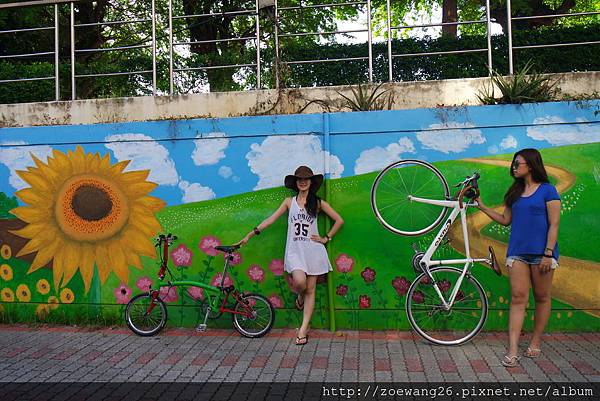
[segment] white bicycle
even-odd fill
[[[376,218],[385,228],[399,235],[412,236],[422,235],[431,231],[443,222],[439,231],[426,251],[422,252],[416,249],[412,264],[418,275],[409,288],[406,301],[406,312],[410,323],[414,330],[425,339],[438,345],[460,345],[472,339],[484,326],[488,313],[488,302],[484,289],[471,273],[470,268],[476,263],[487,263],[497,274],[501,273],[493,248],[489,246],[489,258],[471,258],[467,226],[467,207],[478,206],[474,200],[479,196],[478,180],[481,176],[477,172],[455,185],[460,189],[454,197],[450,197],[448,184],[439,170],[429,163],[418,160],[402,160],[389,165],[377,175],[371,191],[371,205]],[[460,214],[466,259],[454,259],[432,260],[432,256],[448,235],[451,226]],[[461,269],[451,265],[462,265]],[[445,217],[450,209],[450,216]]]

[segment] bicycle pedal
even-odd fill
[[[196,331],[199,332],[205,332],[207,328],[207,325],[205,324],[200,324],[196,327]]]

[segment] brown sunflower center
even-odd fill
[[[78,216],[87,221],[98,221],[109,215],[113,206],[111,198],[103,189],[96,186],[84,184],[77,188],[72,198],[71,203],[73,210]]]

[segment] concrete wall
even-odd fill
[[[346,111],[340,92],[352,98],[351,88],[346,87],[333,87],[233,92],[169,96],[85,100],[23,104],[0,105],[0,127],[12,127],[54,125],[67,125],[176,119],[215,118],[255,115],[311,113]],[[447,106],[479,105],[476,93],[484,85],[489,84],[489,78],[437,81],[390,83],[383,87],[392,91],[394,101],[392,109],[410,109]],[[564,93],[575,97],[600,92],[600,71],[579,73],[555,74],[556,78],[560,76],[559,85]]]

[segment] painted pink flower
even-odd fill
[[[269,296],[268,299],[274,308],[283,308],[283,302],[279,296],[275,294]]]
[[[359,307],[362,309],[366,309],[371,307],[371,298],[365,295],[360,295],[359,300]]]
[[[269,265],[269,268],[271,271],[275,276],[279,276],[283,275],[284,271],[284,261],[280,259],[273,259]]]
[[[376,271],[370,268],[371,267],[366,267],[361,273],[362,278],[363,276],[364,281],[368,283],[374,281],[376,276]]]
[[[175,287],[161,287],[159,293],[159,297],[165,302],[174,302],[178,300],[178,295],[177,288]]]
[[[190,249],[183,244],[181,244],[171,252],[171,258],[175,266],[190,266],[192,259],[192,253]]]
[[[240,253],[234,252],[231,254],[231,257],[230,264],[234,266],[240,264],[242,260]]]
[[[201,239],[198,246],[204,253],[210,256],[216,256],[219,252],[214,248],[221,245],[221,242],[215,237],[211,236],[207,236],[202,238]]]
[[[121,285],[114,290],[114,294],[118,304],[126,304],[128,303],[132,293],[132,290],[124,284],[122,282]]]
[[[144,292],[149,292],[152,284],[152,280],[150,278],[146,277],[141,277],[143,278],[138,279],[136,283],[137,288]]]
[[[406,295],[411,284],[411,282],[404,277],[400,277],[396,276],[392,281],[392,285],[393,287],[399,295]]]
[[[354,264],[354,259],[345,254],[341,254],[336,258],[335,262],[337,270],[341,273],[348,273],[351,271]]]
[[[193,299],[198,300],[203,300],[204,298],[204,291],[202,288],[194,286],[190,286],[187,291],[188,293]]]
[[[252,281],[261,283],[264,280],[265,274],[262,268],[261,269],[259,265],[253,264],[255,265],[251,265],[247,272],[248,276],[250,277]]]
[[[336,294],[340,296],[344,296],[347,295],[348,291],[348,286],[344,285],[340,285],[336,287]]]
[[[211,285],[217,287],[221,285],[221,281],[223,277],[221,273],[217,273],[213,278],[211,281]],[[223,283],[223,287],[228,287],[234,284],[233,283],[233,282],[229,276],[230,275],[226,275]]]
[[[413,293],[412,298],[412,299],[415,303],[419,303],[419,304],[423,303],[425,298],[423,293],[421,291],[417,291]]]
[[[451,288],[451,284],[447,279],[443,279],[445,280],[440,281],[438,285],[441,291],[443,292],[447,292]]]

